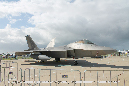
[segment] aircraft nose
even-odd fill
[[[112,48],[110,49],[111,51],[111,53],[117,52],[117,50]]]
[[[105,48],[105,52],[106,54],[110,54],[116,52],[117,52],[117,50],[112,48],[106,47]]]

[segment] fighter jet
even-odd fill
[[[108,54],[116,52],[116,50],[108,47],[100,46],[97,45],[86,39],[85,39],[78,41],[74,42],[64,46],[54,47],[55,43],[55,39],[52,39],[50,43],[48,44],[46,48],[41,48],[39,49],[35,43],[30,36],[31,35],[27,35],[26,37],[25,35],[29,49],[27,50],[25,50],[21,52],[15,52],[15,55],[22,55],[29,54],[31,53],[30,57],[31,57],[37,60],[41,60],[41,62],[46,61],[44,60],[48,60],[51,58],[49,57],[54,58],[55,58],[56,62],[60,61],[60,58],[74,58],[74,59],[86,57],[94,57]],[[73,62],[76,64],[77,64],[77,61]]]

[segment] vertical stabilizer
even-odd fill
[[[35,43],[30,36],[31,35],[27,35],[26,37],[25,35],[29,49],[27,50],[39,50],[39,49]]]
[[[50,47],[54,47],[55,43],[55,38],[51,40],[49,44],[48,44],[46,48]]]

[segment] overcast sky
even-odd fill
[[[30,35],[40,49],[46,47],[50,40],[56,37],[55,46],[60,46],[69,44],[69,43],[77,41],[83,39],[87,39],[93,42],[98,45],[103,46],[110,47],[118,50],[129,49],[129,0],[0,0],[0,53],[5,53],[15,51],[21,51],[26,50],[29,48],[28,47],[25,36]]]

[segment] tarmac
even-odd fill
[[[61,61],[59,62],[54,61],[54,58],[43,63],[37,62],[41,60],[29,59],[9,60],[2,60],[1,63],[1,79],[0,86],[129,86],[129,57],[123,56],[110,56],[112,57],[102,58],[92,58],[88,57],[76,59],[79,64],[75,65],[74,66],[74,61],[75,59],[71,58],[61,58]]]

